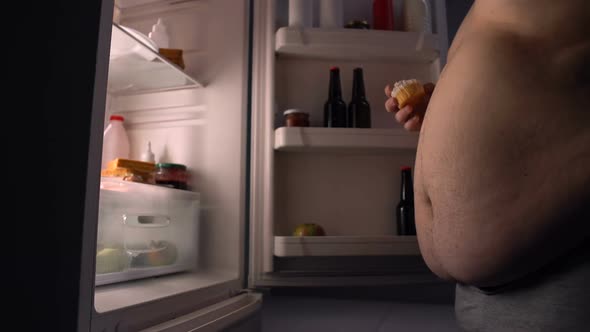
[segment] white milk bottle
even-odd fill
[[[117,158],[129,159],[130,151],[130,145],[127,133],[123,125],[124,121],[124,117],[119,115],[110,115],[109,123],[104,132],[103,139],[102,162],[101,169],[106,169],[109,162]]]

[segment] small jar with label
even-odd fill
[[[309,117],[309,113],[302,111],[298,109],[289,109],[284,112],[285,122],[286,127],[310,127]]]
[[[157,163],[156,166],[156,171],[155,180],[156,184],[173,188],[177,189],[188,190],[188,177],[187,167],[181,164],[167,163]]]

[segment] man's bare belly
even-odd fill
[[[449,54],[449,60],[436,87],[422,126],[416,165],[416,219],[420,246],[426,261],[434,272],[445,278],[481,286],[502,284],[519,278],[539,268],[587,240],[590,230],[590,212],[585,208],[590,200],[590,81],[588,74],[590,53],[590,31],[586,22],[590,20],[590,2],[573,0],[565,8],[562,2],[544,0],[538,1],[478,0],[460,30]]]

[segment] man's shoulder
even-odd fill
[[[571,0],[565,1],[543,0],[476,0],[472,9],[474,20],[494,29],[519,34],[523,36],[533,36],[537,39],[545,39],[552,42],[561,43],[571,40],[579,40],[586,39],[590,28],[587,23],[590,18],[590,1],[584,0]]]

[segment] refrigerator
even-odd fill
[[[412,78],[435,83],[445,63],[448,46],[445,1],[430,0],[430,18],[434,32],[402,31],[404,2],[394,1],[395,31],[317,27],[319,4],[315,1],[312,27],[289,26],[288,0],[106,0],[102,2],[94,41],[96,58],[94,80],[86,90],[88,127],[78,133],[80,140],[88,143],[84,172],[75,179],[83,183],[80,232],[70,236],[79,264],[72,266],[65,281],[77,291],[65,316],[73,320],[78,331],[259,331],[259,316],[263,303],[262,291],[276,287],[338,287],[434,284],[442,282],[428,270],[421,257],[416,237],[396,234],[395,207],[400,198],[400,168],[414,165],[419,134],[405,131],[383,108],[385,84]],[[185,165],[190,178],[186,190],[104,176],[100,167],[103,133],[111,115],[122,115],[131,146],[129,159],[139,160],[149,142],[157,163]],[[363,67],[365,88],[372,111],[371,128],[323,128],[323,104],[327,98],[329,68],[340,67],[343,97],[347,103],[351,96],[353,68]],[[182,50],[182,64],[162,55],[149,39],[149,32],[159,19],[166,27],[171,49]],[[342,21],[371,18],[371,1],[343,1]],[[286,127],[283,111],[294,108],[310,112],[310,127]],[[302,223],[318,223],[325,231],[325,236],[293,236],[294,229]]]

